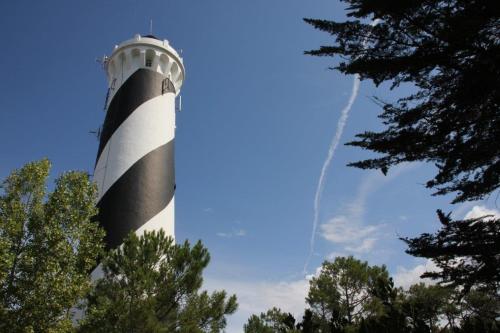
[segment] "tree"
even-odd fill
[[[412,83],[416,92],[393,103],[378,101],[383,107],[382,119],[387,128],[379,133],[369,131],[356,135],[359,139],[348,144],[380,153],[381,157],[349,164],[364,169],[381,169],[385,174],[391,166],[408,161],[426,161],[434,163],[437,168],[436,176],[427,182],[427,187],[436,189],[435,194],[457,193],[454,202],[480,199],[500,187],[500,87],[500,45],[498,38],[500,31],[500,12],[497,2],[493,0],[422,0],[408,1],[386,0],[342,0],[349,4],[347,15],[355,19],[345,22],[337,22],[315,19],[304,19],[307,23],[334,36],[336,42],[334,46],[326,46],[305,53],[318,56],[339,56],[343,59],[335,68],[343,73],[359,75],[361,79],[371,79],[377,86],[385,81],[392,81],[392,89],[403,83]],[[372,26],[360,20],[378,19],[378,25]]]
[[[275,308],[259,315],[252,315],[245,326],[245,333],[278,333],[282,332],[291,333],[414,333],[500,333],[500,300],[497,295],[487,291],[481,291],[476,288],[462,296],[460,289],[448,286],[416,284],[406,289],[395,287],[384,266],[370,266],[366,263],[350,257],[341,257],[332,262],[324,262],[320,274],[310,280],[310,289],[306,301],[309,306],[305,311],[301,322],[296,324],[293,316]],[[352,314],[349,322],[349,310]],[[351,308],[346,304],[356,305]]]
[[[376,333],[408,332],[408,328],[406,316],[403,311],[403,306],[405,299],[405,294],[403,289],[394,287],[394,283],[392,278],[387,279],[384,275],[376,279],[370,291],[372,299],[372,307],[375,311],[371,311],[366,318],[363,318],[359,326],[359,333],[378,332]]]
[[[438,286],[427,286],[423,283],[419,283],[411,286],[406,294],[406,298],[403,305],[403,310],[414,332],[437,332],[439,327],[439,320],[445,306],[447,297],[450,295],[450,291]]]
[[[336,37],[335,46],[326,46],[305,53],[320,56],[339,56],[343,59],[335,68],[343,73],[359,75],[361,79],[371,79],[377,85],[391,80],[393,89],[404,83],[413,84],[414,93],[391,103],[374,98],[384,111],[380,116],[386,128],[380,132],[367,131],[357,135],[358,140],[347,144],[382,154],[378,157],[348,164],[363,169],[380,169],[385,175],[389,168],[402,162],[425,161],[433,163],[437,169],[436,175],[425,184],[435,190],[434,195],[454,194],[453,203],[481,199],[498,189],[500,185],[500,56],[500,10],[495,0],[426,0],[406,1],[384,0],[342,0],[349,4],[348,16],[355,19],[345,22],[336,22],[314,19],[304,19],[311,25]],[[485,281],[498,281],[498,263],[500,252],[497,239],[500,219],[493,219],[486,223],[476,223],[472,221],[455,221],[450,223],[435,234],[424,234],[419,237],[405,240],[409,246],[407,253],[433,259],[443,272],[428,272],[425,276],[443,279],[443,282],[462,286],[464,292]],[[376,25],[367,24],[365,20],[376,20]],[[486,237],[486,245],[482,241],[482,237]]]
[[[253,315],[249,318],[247,323],[244,326],[244,333],[297,333],[301,332],[295,327],[295,319],[292,314],[288,313],[283,313],[279,308],[274,307],[265,313],[261,313],[259,316]]]
[[[480,332],[486,333],[489,332],[500,332],[500,324],[498,319],[500,316],[500,299],[497,295],[476,290],[473,290],[462,298],[460,304],[461,315],[463,319],[461,325],[463,332],[471,333]]]
[[[418,257],[432,258],[440,270],[433,272],[426,272],[421,276],[440,280],[440,283],[456,287],[460,286],[463,293],[467,293],[473,287],[488,291],[493,294],[497,294],[500,286],[500,219],[489,216],[457,221],[453,221],[449,215],[438,210],[438,215],[443,227],[435,234],[423,234],[415,238],[402,238],[408,245],[407,253]]]
[[[181,245],[174,244],[173,240],[162,231],[156,232],[146,232],[143,236],[139,237],[132,233],[126,238],[123,245],[109,254],[102,262],[104,277],[98,281],[95,287],[86,299],[86,315],[80,326],[79,332],[177,332],[220,332],[226,325],[226,316],[235,312],[237,307],[235,295],[228,297],[224,291],[217,291],[209,294],[205,291],[199,293],[202,283],[202,271],[208,264],[210,257],[206,248],[199,242],[192,246],[186,241]]]
[[[92,219],[96,214],[95,201],[96,189],[85,172],[66,172],[56,179],[54,190],[48,194],[46,190],[46,184],[50,169],[50,163],[47,159],[36,162],[29,163],[20,169],[14,171],[3,181],[0,202],[0,332],[71,332],[71,309],[85,294],[91,286],[88,272],[95,266],[97,257],[102,252],[102,240],[104,233]]]
[[[321,272],[318,277],[313,277],[310,282],[310,289],[306,300],[310,307],[313,313],[319,320],[322,332],[340,332],[345,327],[359,322],[362,318],[374,313],[378,313],[381,308],[380,299],[373,297],[373,293],[378,287],[381,282],[388,284],[390,280],[388,273],[385,267],[371,266],[350,256],[348,257],[338,257],[332,262],[325,261],[322,266]]]
[[[319,325],[316,321],[315,323],[313,312],[309,309],[305,309],[302,321],[297,324],[297,329],[299,329],[299,332],[306,333],[313,333],[318,331]]]
[[[316,323],[321,332],[338,332],[345,326],[346,322],[345,318],[341,312],[340,305],[340,292],[336,282],[337,281],[336,277],[326,273],[322,273],[317,277],[310,280],[310,287],[306,301],[308,304],[312,313],[312,323]],[[322,266],[322,267],[331,263],[325,261]]]

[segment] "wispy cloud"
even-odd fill
[[[417,265],[409,269],[399,266],[396,273],[393,278],[394,284],[398,287],[402,287],[406,289],[410,287],[411,285],[422,282],[426,284],[435,284],[434,280],[428,279],[421,279],[420,277],[424,272],[429,271],[435,271],[439,269],[434,263],[434,262],[428,259],[425,263]]]
[[[473,202],[466,202],[460,205],[452,211],[452,219],[464,219],[475,218],[487,215],[492,215],[497,218],[500,216],[500,210],[493,208],[488,208],[485,206],[480,204],[480,201]]]
[[[245,236],[246,234],[246,230],[240,229],[235,231],[234,230],[234,235],[237,236]]]
[[[472,209],[465,214],[464,219],[469,219],[478,218],[483,216],[490,215],[494,218],[500,218],[500,211],[499,211],[495,209],[490,209],[480,205],[475,205],[477,206],[472,207]]]
[[[355,253],[366,253],[370,252],[373,248],[378,238],[364,238],[358,246],[346,246],[345,250]]]
[[[213,290],[219,290],[224,289],[230,294],[236,294],[238,299],[239,306],[237,312],[228,318],[228,326],[226,330],[229,333],[242,332],[243,325],[252,314],[258,314],[267,310],[275,306],[281,308],[283,311],[292,313],[298,319],[300,319],[306,306],[305,301],[308,292],[309,282],[306,278],[290,281],[279,281],[275,282],[267,281],[239,281],[232,279],[221,279],[209,277],[205,279],[204,289]]]
[[[335,244],[342,246],[342,251],[347,253],[354,254],[368,253],[373,249],[377,241],[380,237],[382,231],[386,226],[385,224],[375,225],[363,225],[358,221],[350,219],[345,216],[336,216],[320,226],[323,238]]]
[[[212,213],[214,212],[213,208],[209,207],[207,207],[203,209],[203,212],[208,213]]]
[[[327,240],[334,243],[346,244],[350,244],[355,241],[362,240],[367,237],[374,234],[381,227],[373,225],[362,226],[357,219],[352,219],[346,216],[336,216],[320,226],[322,232],[322,236]]]
[[[377,171],[371,171],[362,181],[353,199],[345,204],[340,209],[339,213],[320,226],[321,236],[325,239],[335,244],[342,246],[342,252],[346,252],[352,254],[368,253],[373,249],[377,242],[383,235],[383,229],[388,225],[384,224],[370,225],[365,223],[364,218],[367,202],[370,196],[381,188],[382,186],[396,178],[403,173],[412,169],[416,166],[412,164],[402,164],[390,170],[389,174],[386,177]]]
[[[230,232],[217,232],[216,235],[220,237],[227,238],[238,237],[242,237],[246,235],[247,234],[246,230],[242,229],[234,229]]]

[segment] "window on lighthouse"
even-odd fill
[[[154,51],[152,50],[147,50],[146,53],[145,62],[145,66],[148,67],[152,67],[153,60],[154,56]]]

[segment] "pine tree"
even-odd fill
[[[295,327],[295,319],[291,313],[286,313],[282,312],[279,308],[274,307],[265,313],[262,313],[258,316],[256,315],[252,315],[244,326],[244,333],[297,333],[301,332]]]
[[[220,333],[226,325],[226,316],[235,312],[237,307],[235,295],[228,297],[225,291],[216,291],[209,295],[206,291],[199,292],[202,284],[202,271],[208,265],[210,258],[208,251],[200,242],[191,247],[187,241],[180,245],[174,244],[173,238],[167,237],[162,230],[158,232],[146,232],[141,238],[132,233],[128,236],[123,245],[109,254],[102,264],[104,275],[98,282],[87,298],[85,307],[86,315],[79,328],[79,332],[104,332],[108,333],[119,332],[187,332],[192,333],[203,332]]]
[[[306,300],[322,331],[329,330],[341,331],[345,327],[356,324],[363,318],[373,313],[379,312],[381,305],[381,300],[375,296],[375,290],[380,292],[382,284],[386,285],[390,283],[389,275],[385,267],[369,266],[367,262],[362,262],[351,256],[347,257],[338,257],[332,262],[324,261],[320,274],[310,280],[310,288]]]

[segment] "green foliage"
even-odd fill
[[[498,40],[500,19],[497,0],[423,0],[409,1],[387,0],[342,0],[348,4],[348,15],[352,20],[345,22],[337,22],[315,19],[304,19],[307,23],[335,37],[335,44],[305,53],[318,56],[338,56],[342,59],[336,69],[347,74],[359,74],[362,79],[371,79],[377,85],[385,81],[392,81],[392,88],[398,87],[402,83],[412,83],[416,89],[414,93],[391,104],[378,100],[383,106],[383,113],[380,117],[387,128],[380,132],[367,132],[357,135],[360,140],[349,143],[381,154],[383,156],[349,164],[360,168],[379,169],[386,173],[391,166],[407,161],[426,161],[434,163],[438,171],[434,178],[427,182],[427,187],[437,189],[436,194],[457,193],[454,202],[479,199],[500,187],[500,49]],[[379,23],[374,28],[361,20],[378,19]]]
[[[408,245],[407,253],[416,256],[430,258],[437,264],[439,270],[434,272],[426,272],[422,276],[439,280],[443,284],[454,286],[461,286],[464,294],[473,287],[488,291],[493,294],[498,293],[500,280],[500,219],[489,216],[465,220],[454,221],[450,218],[450,214],[446,215],[438,210],[438,215],[442,225],[441,229],[434,234],[425,233],[415,238],[402,238]]]
[[[262,333],[289,332],[312,333],[471,333],[499,333],[500,303],[498,295],[474,289],[463,297],[458,289],[436,285],[414,284],[407,290],[395,287],[384,266],[371,266],[352,257],[339,257],[333,262],[324,262],[321,273],[310,281],[310,290],[306,300],[309,306],[305,311],[301,322],[296,324],[291,314],[286,314],[275,308],[259,315],[252,315],[245,326],[245,333],[257,332]]]
[[[321,327],[339,328],[339,327],[356,323],[363,317],[370,313],[379,313],[383,310],[379,299],[371,296],[376,289],[380,292],[381,284],[387,284],[390,282],[388,273],[385,267],[369,266],[367,262],[362,262],[350,256],[348,257],[338,257],[332,262],[325,261],[322,266],[321,272],[318,277],[312,278],[310,282],[310,288],[308,296],[306,300],[315,316],[319,318]]]
[[[439,316],[444,308],[446,303],[446,300],[451,294],[445,289],[438,286],[427,286],[421,283],[411,286],[406,294],[406,298],[403,304],[402,303],[403,311],[407,316],[410,326],[414,331],[421,332],[437,332]]]
[[[237,307],[236,296],[227,297],[225,291],[217,291],[210,294],[206,292],[198,292],[202,284],[202,271],[208,264],[210,258],[207,249],[199,242],[192,247],[187,241],[180,245],[174,244],[173,239],[165,236],[164,231],[144,233],[144,236],[138,237],[133,233],[129,235],[122,246],[111,252],[102,263],[104,277],[98,281],[96,286],[88,296],[86,303],[86,317],[81,321],[80,332],[187,332],[191,333],[202,332],[221,332],[226,325],[225,316],[234,313]]]
[[[288,313],[284,313],[278,308],[274,307],[265,313],[261,313],[260,316],[252,315],[244,326],[244,333],[298,333],[301,331],[295,328],[295,319],[292,314]]]
[[[465,318],[461,327],[457,332],[470,333],[496,333],[500,332],[500,322],[493,320],[486,321],[476,317],[469,317]]]
[[[462,326],[465,333],[466,332],[500,332],[500,323],[498,319],[500,318],[500,298],[498,294],[476,290],[473,290],[462,298],[460,304],[460,314],[463,318]]]
[[[71,309],[88,291],[91,285],[88,273],[95,265],[97,257],[101,255],[103,232],[91,218],[96,215],[95,201],[96,188],[90,181],[87,174],[80,172],[68,172],[56,179],[53,192],[47,193],[46,184],[51,164],[47,159],[26,164],[22,169],[13,171],[2,184],[3,192],[0,197],[0,332],[66,332],[72,330],[71,319]]]
[[[302,321],[297,324],[297,329],[299,329],[299,332],[306,333],[313,333],[318,331],[319,327],[319,325],[315,320],[313,312],[309,309],[306,309],[303,316]]]

